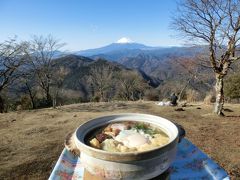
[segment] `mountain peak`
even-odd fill
[[[126,43],[132,43],[134,42],[130,39],[126,37],[123,37],[116,42],[117,43],[123,44]]]

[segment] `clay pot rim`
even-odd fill
[[[74,139],[75,137],[75,142],[80,151],[94,157],[105,160],[109,160],[122,162],[136,160],[140,160],[152,158],[171,149],[177,145],[179,137],[179,134],[177,126],[169,120],[158,116],[148,114],[132,113],[121,113],[119,114],[115,114],[106,116],[102,116],[97,118],[92,119],[84,123],[77,128],[75,132]],[[164,121],[165,123],[166,121],[168,125],[171,125],[172,131],[175,131],[175,134],[170,137],[170,141],[166,144],[163,146],[155,148],[150,150],[138,152],[128,152],[124,153],[118,152],[110,152],[94,148],[87,145],[84,141],[85,137],[89,131],[90,131],[96,128],[112,122],[121,122],[121,120],[117,120],[113,119],[119,117],[130,117],[128,118],[135,117],[144,117],[149,119],[152,118]],[[83,129],[90,124],[94,124],[94,122],[96,122],[95,126],[92,126],[92,127],[88,129]],[[168,135],[169,137],[170,130],[166,128],[166,129],[163,128],[159,125]],[[140,120],[140,122],[144,122],[156,125],[157,125],[159,124],[155,123],[147,121]],[[132,121],[130,120],[130,119],[126,119],[125,121]],[[107,122],[102,122],[102,121],[106,121]],[[136,120],[132,120],[133,121],[137,121]]]

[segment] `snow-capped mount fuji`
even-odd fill
[[[124,37],[120,39],[115,43],[125,44],[123,43],[133,43],[133,41],[131,39]]]
[[[155,49],[154,47],[147,46],[143,44],[137,43],[128,38],[124,37],[113,43],[111,44],[106,46],[94,49],[83,50],[81,51],[75,52],[75,54],[84,56],[88,56],[88,57],[92,56],[96,56],[104,54],[111,54],[115,53],[119,54],[129,52],[129,51],[134,52],[138,52],[142,50],[146,50]]]

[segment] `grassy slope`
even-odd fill
[[[179,123],[184,126],[187,132],[187,138],[189,139],[228,171],[234,179],[240,178],[240,116],[240,105],[227,105],[226,107],[234,111],[225,113],[229,117],[216,117],[211,114],[212,108],[211,106],[196,104],[185,108],[185,111],[174,111],[174,107],[161,107],[157,106],[152,102],[129,102],[127,103],[112,103],[80,104],[65,106],[58,109],[46,109],[29,111],[13,112],[5,114],[0,114],[0,179],[11,179],[15,178],[20,179],[47,179],[59,156],[64,146],[63,144],[65,136],[68,132],[75,130],[80,124],[92,118],[110,114],[126,112],[134,112],[147,113],[162,116]],[[202,109],[197,109],[198,106]]]

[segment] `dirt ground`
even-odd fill
[[[47,109],[13,112],[0,115],[0,179],[47,179],[49,176],[59,156],[64,147],[63,143],[65,137],[68,132],[73,131],[82,123],[96,117],[112,114],[127,112],[132,112],[145,113],[162,116],[183,125],[187,133],[186,137],[217,162],[228,172],[233,179],[240,179],[240,104],[231,105],[227,103],[225,113],[227,117],[217,117],[212,114],[212,105],[204,105],[199,103],[190,105],[184,108],[185,111],[175,111],[173,107],[162,107],[158,106],[153,102],[148,102],[140,101],[138,102],[90,103],[64,106],[57,109]]]

